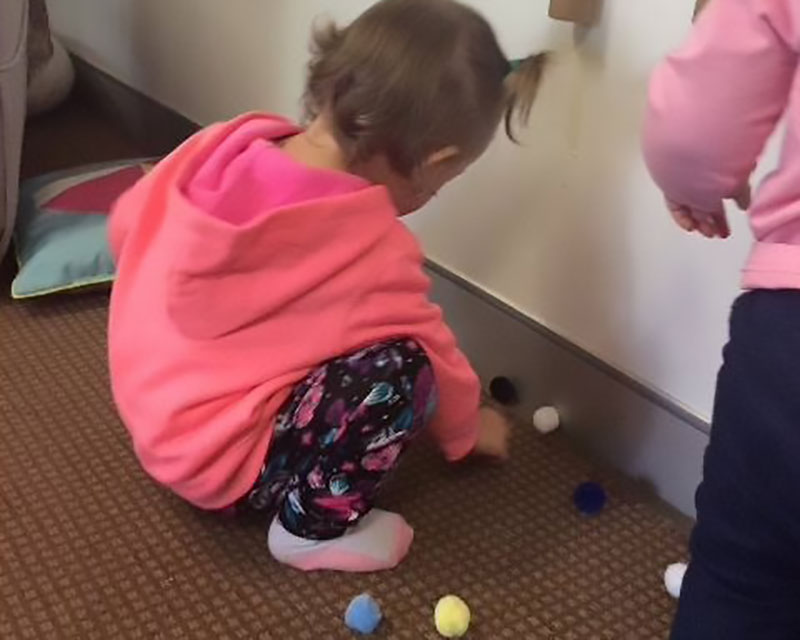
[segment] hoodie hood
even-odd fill
[[[397,217],[387,191],[351,174],[307,168],[293,161],[277,145],[280,140],[296,134],[301,130],[287,121],[273,117],[251,116],[236,122],[210,138],[207,147],[194,164],[190,162],[170,193],[174,210],[185,212],[182,238],[170,279],[169,313],[178,326],[190,337],[205,339],[218,337],[264,321],[324,285],[378,242]],[[249,292],[246,296],[230,299],[230,290]],[[347,236],[346,244],[334,239]]]

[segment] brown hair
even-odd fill
[[[305,99],[306,116],[311,119],[324,113],[331,118],[335,135],[351,161],[363,161],[383,152],[396,170],[407,177],[435,151],[454,144],[464,153],[478,152],[490,140],[504,115],[508,136],[514,140],[514,124],[527,122],[547,57],[543,54],[531,56],[514,69],[502,52],[492,28],[479,13],[453,0],[380,0],[345,29],[330,24],[315,31]]]

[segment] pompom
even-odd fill
[[[466,634],[470,624],[471,614],[468,606],[460,597],[453,595],[449,595],[440,599],[437,604],[435,610],[435,622],[436,628],[440,635],[446,638],[459,638]]]
[[[350,603],[345,614],[345,623],[347,627],[356,632],[366,635],[374,633],[382,622],[383,616],[380,606],[369,594],[364,593],[354,598]]]
[[[504,376],[499,376],[492,379],[489,386],[489,391],[492,398],[501,405],[510,406],[517,404],[519,401],[519,395],[516,386],[512,380]]]
[[[680,595],[683,580],[688,567],[686,563],[675,563],[668,566],[664,574],[664,584],[667,591],[673,598],[678,599]]]
[[[559,428],[560,424],[560,416],[558,411],[556,408],[549,406],[545,406],[538,409],[533,416],[533,424],[537,431],[543,434],[547,434],[552,432]]]
[[[573,497],[573,501],[577,509],[583,514],[589,516],[594,516],[601,512],[605,506],[607,501],[607,496],[605,490],[600,484],[593,482],[587,482],[578,486],[575,491]]]

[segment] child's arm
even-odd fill
[[[430,425],[431,430],[446,458],[451,461],[460,460],[474,451],[480,442],[481,424],[479,409],[481,394],[480,381],[466,358],[458,347],[455,337],[445,323],[440,309],[426,300],[421,300],[418,312],[420,321],[415,331],[432,364],[437,387],[438,406]]]
[[[431,363],[436,384],[437,406],[429,427],[445,457],[451,461],[459,460],[474,452],[481,452],[482,419],[479,410],[481,395],[480,381],[467,359],[458,347],[456,339],[444,321],[441,309],[428,300],[430,282],[421,269],[422,256],[415,241],[408,231],[399,232],[392,236],[392,242],[381,243],[378,249],[385,258],[385,266],[371,278],[360,283],[364,290],[344,327],[344,334],[358,335],[361,344],[370,344],[384,340],[390,336],[404,336],[415,340],[425,351]]]
[[[723,199],[743,196],[751,173],[767,139],[775,127],[786,105],[796,68],[800,33],[800,5],[794,0],[713,0],[701,15],[687,43],[657,69],[652,79],[644,136],[644,153],[650,172],[671,203],[694,211],[720,213]]]

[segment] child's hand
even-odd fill
[[[730,236],[730,230],[722,201],[714,211],[700,211],[691,207],[678,203],[666,198],[666,204],[676,223],[683,229],[688,232],[696,231],[708,238],[726,238]],[[732,199],[736,202],[740,209],[745,210],[749,208],[751,200],[751,191],[749,185],[745,185]]]
[[[474,454],[505,461],[509,456],[508,442],[510,433],[510,426],[507,418],[493,407],[481,407],[480,412],[479,437],[474,449]]]

